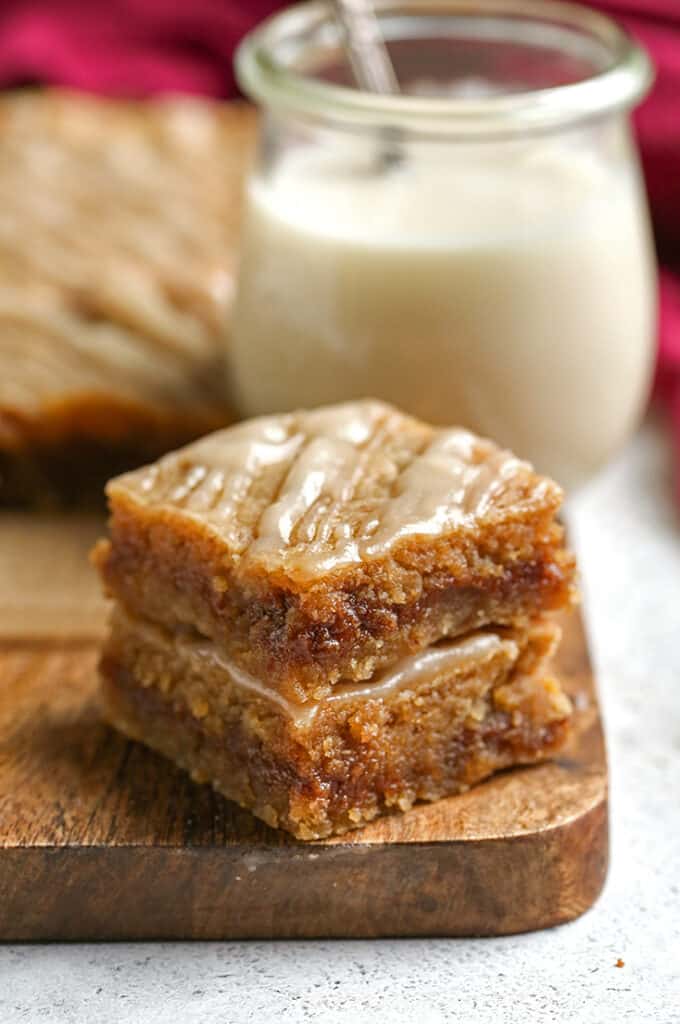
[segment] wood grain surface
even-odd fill
[[[106,532],[104,515],[42,515],[28,516],[3,512],[0,516],[0,641],[8,639],[31,639],[36,641],[60,639],[67,641],[100,638],[105,627],[106,607],[98,580],[88,564],[88,553],[97,538]]]
[[[607,867],[607,771],[597,700],[581,619],[574,615],[567,623],[557,668],[577,707],[577,736],[557,762],[505,772],[463,795],[376,821],[359,832],[307,845],[269,828],[203,786],[196,785],[164,759],[119,736],[101,721],[97,696],[97,643],[65,628],[66,618],[53,615],[59,600],[42,596],[52,618],[41,622],[34,602],[31,625],[0,642],[0,940],[99,939],[450,935],[501,934],[543,927],[570,920],[589,908],[602,887]],[[74,608],[74,594],[64,573],[59,578],[65,605]],[[98,620],[88,620],[86,633],[101,631],[102,608]],[[45,565],[44,591],[52,588]]]

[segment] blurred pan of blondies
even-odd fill
[[[228,338],[243,179],[254,141],[254,112],[244,104],[177,98],[130,103],[59,91],[6,93],[0,104],[0,506],[59,506],[97,502],[104,481],[119,470],[138,465],[231,420],[224,396],[223,361]]]

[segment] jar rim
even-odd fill
[[[560,26],[583,33],[606,51],[611,63],[575,82],[475,98],[466,97],[372,94],[300,73],[278,55],[281,48],[290,50],[294,35],[332,26],[340,38],[332,7],[326,0],[296,4],[266,19],[244,38],[237,50],[235,61],[237,78],[244,92],[267,108],[341,126],[359,128],[394,128],[422,135],[440,135],[484,138],[521,134],[553,129],[634,106],[645,95],[654,77],[653,66],[645,50],[609,17],[586,7],[561,0],[407,0],[374,0],[379,19],[393,13],[412,18],[427,12],[481,18],[524,19],[527,24]]]

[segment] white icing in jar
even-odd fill
[[[259,162],[249,182],[231,352],[231,385],[242,414],[251,415],[375,395],[437,424],[457,423],[494,438],[569,487],[584,480],[632,431],[647,396],[652,362],[655,315],[655,276],[645,200],[627,113],[650,79],[647,58],[606,18],[569,5],[508,0],[480,0],[474,5],[447,0],[423,6],[413,2],[377,4],[405,95],[376,98],[335,83],[348,80],[336,31],[324,5],[314,4],[279,15],[247,39],[238,58],[241,82],[265,106]]]

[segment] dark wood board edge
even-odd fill
[[[122,847],[42,848],[5,850],[0,885],[0,939],[4,941],[57,940],[75,941],[173,939],[349,938],[502,935],[549,927],[577,918],[593,904],[605,882],[608,860],[607,802],[605,797],[577,819],[539,834],[472,842],[463,840],[417,844],[344,844],[325,848],[321,857],[314,845],[299,848],[255,847],[245,853],[233,848]],[[309,886],[310,866],[314,860],[315,885]]]

